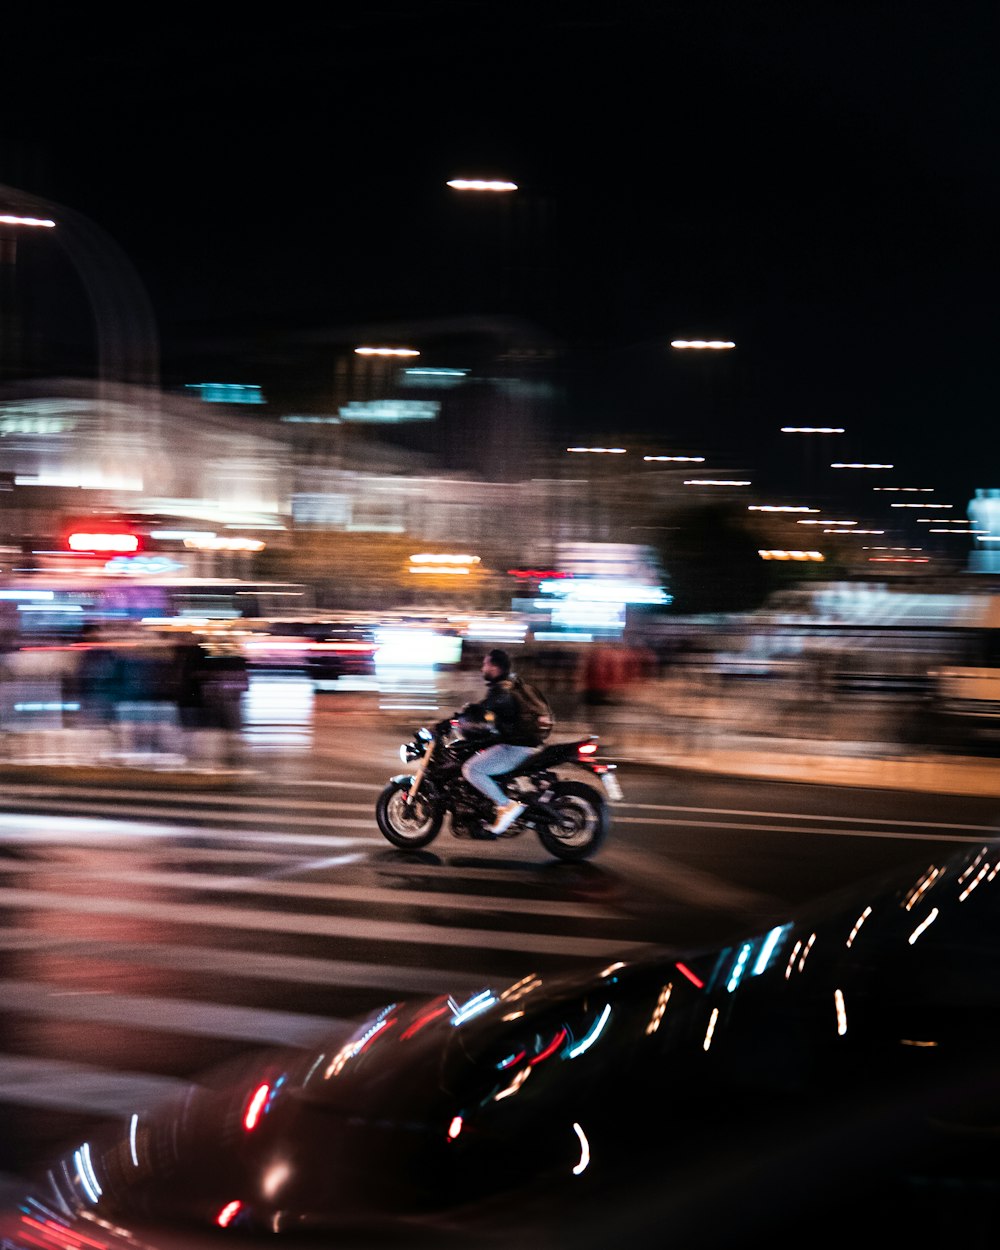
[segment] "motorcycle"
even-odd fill
[[[598,735],[590,735],[574,741],[542,746],[519,766],[494,778],[507,797],[524,805],[524,812],[500,835],[486,829],[496,813],[493,804],[463,778],[461,767],[471,755],[489,744],[489,737],[455,720],[417,729],[413,739],[399,747],[403,763],[416,765],[414,771],[392,777],[376,801],[376,818],[380,831],[393,846],[407,850],[424,848],[438,836],[448,816],[454,837],[487,840],[515,837],[532,830],[548,853],[561,860],[575,862],[592,857],[606,841],[611,825],[609,803],[620,802],[623,796],[614,765],[597,761]],[[556,771],[569,767],[587,773],[587,782],[570,779]]]

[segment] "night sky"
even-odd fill
[[[603,422],[677,446],[710,442],[734,460],[766,452],[784,423],[846,426],[838,457],[895,462],[899,480],[966,497],[975,486],[1000,486],[1000,443],[996,407],[997,34],[996,4],[926,5],[894,2],[513,4],[376,2],[328,6],[319,14],[188,5],[106,20],[92,6],[9,15],[0,52],[0,179],[87,215],[126,252],[150,295],[161,337],[165,380],[182,377],[198,344],[234,345],[260,334],[329,330],[345,339],[369,325],[419,326],[429,318],[514,315],[530,319],[595,373],[582,423],[600,438]],[[507,176],[522,186],[518,206],[461,202],[443,184],[457,174]],[[730,337],[739,347],[703,382],[667,346],[674,337]]]

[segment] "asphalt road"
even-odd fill
[[[170,775],[94,773],[88,784],[57,782],[44,772],[5,782],[0,799],[0,1101],[5,1120],[0,1168],[20,1173],[93,1123],[152,1100],[248,1048],[340,1035],[372,1007],[414,994],[465,994],[533,972],[548,975],[663,944],[680,952],[726,945],[769,928],[807,901],[898,865],[913,864],[915,876],[954,846],[995,836],[997,800],[736,779],[648,766],[620,766],[624,801],[616,807],[613,834],[595,861],[583,865],[556,864],[530,836],[488,844],[458,840],[446,831],[422,853],[399,853],[380,837],[373,818],[374,799],[387,776],[400,769],[396,731],[358,719],[333,722],[310,745],[277,736],[249,747],[250,772],[222,782],[207,774],[181,785]]]

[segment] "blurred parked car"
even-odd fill
[[[305,1246],[442,1245],[605,1250],[607,1246],[750,1247],[792,1238],[808,1246],[993,1245],[1000,1167],[1000,843],[989,841],[830,898],[791,919],[717,950],[661,950],[555,981],[531,971],[469,997],[388,1003],[352,1032],[301,1050],[260,1054],[244,1069],[213,1077],[178,1101],[73,1145],[0,1227],[5,1246],[199,1247],[221,1226],[238,1247],[282,1233]]]
[[[344,676],[374,676],[378,646],[373,629],[363,625],[336,621],[299,619],[273,619],[255,624],[244,640],[244,649],[251,668],[303,672],[315,681],[332,681]]]
[[[944,665],[933,672],[934,696],[931,707],[937,742],[941,745],[958,749],[978,748],[995,753],[1000,747],[1000,596],[987,596],[990,602],[989,626],[963,631],[961,648],[953,663]]]

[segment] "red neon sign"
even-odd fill
[[[135,553],[139,548],[139,539],[136,534],[125,532],[101,532],[96,531],[75,531],[67,536],[67,545],[70,550],[81,553]]]

